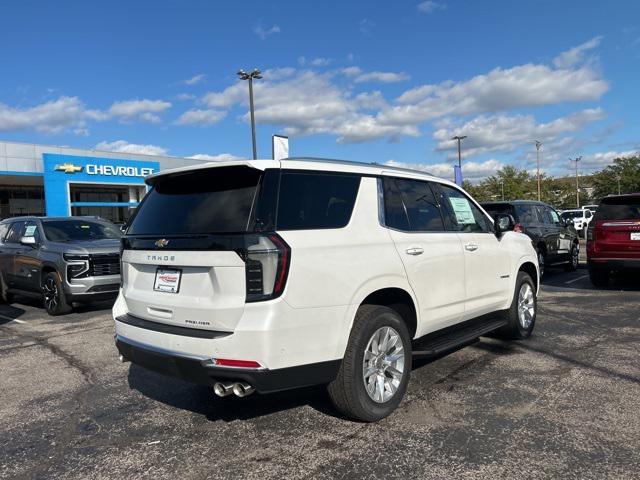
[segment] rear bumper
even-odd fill
[[[272,370],[264,369],[249,369],[231,368],[211,366],[206,363],[207,359],[166,351],[116,335],[116,345],[121,355],[127,360],[146,369],[162,374],[200,385],[212,386],[219,381],[243,381],[248,383],[261,393],[267,393],[332,382],[336,377],[340,364],[339,360],[316,363]]]
[[[605,258],[596,258],[588,258],[588,267],[591,269],[623,270],[640,270],[640,258],[634,259]]]

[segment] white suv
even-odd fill
[[[309,159],[222,162],[168,171],[146,178],[152,188],[130,222],[122,244],[122,289],[113,309],[117,344],[122,359],[162,373],[212,387],[218,396],[271,392],[316,384],[326,384],[333,403],[345,416],[372,422],[388,415],[398,406],[407,388],[413,357],[437,355],[491,332],[516,340],[528,337],[534,328],[539,274],[536,253],[528,236],[512,231],[513,221],[509,215],[497,215],[494,222],[473,199],[453,183],[420,172],[379,165]]]

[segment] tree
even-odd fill
[[[611,194],[640,192],[640,154],[635,156],[623,158],[618,158],[614,159],[613,164],[592,175],[591,180],[594,190],[594,198],[598,200],[606,196]]]

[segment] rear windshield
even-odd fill
[[[603,199],[601,203],[598,207],[593,220],[640,220],[640,197],[613,197]]]
[[[46,238],[51,241],[60,242],[116,239],[120,238],[122,234],[117,226],[109,223],[80,220],[62,220],[58,221],[43,221],[43,227]]]
[[[206,169],[171,175],[159,179],[140,206],[128,230],[129,234],[138,235],[202,234],[247,232],[255,196],[262,172],[245,166]]]

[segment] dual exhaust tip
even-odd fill
[[[245,397],[251,394],[255,391],[254,387],[249,384],[245,382],[215,382],[213,389],[215,394],[219,397],[226,397],[232,393],[239,397]]]

